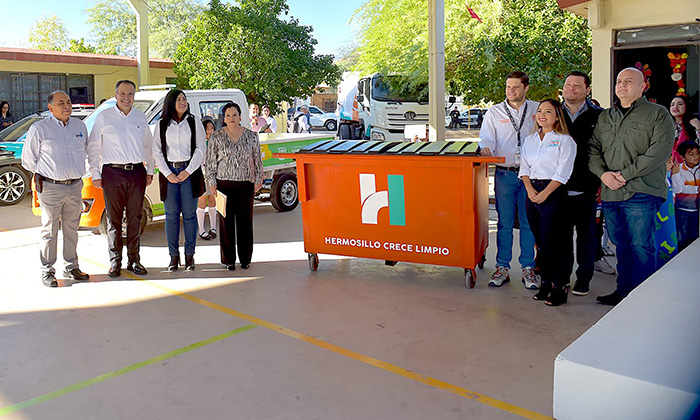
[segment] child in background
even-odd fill
[[[698,204],[700,180],[700,147],[692,141],[685,141],[679,145],[677,150],[679,155],[683,157],[684,162],[679,165],[675,165],[672,169],[672,176],[673,192],[676,194],[675,199],[675,211],[679,251],[681,251],[693,242],[699,235],[699,219]]]

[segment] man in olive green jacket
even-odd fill
[[[656,253],[654,237],[655,227],[655,216],[667,193],[665,161],[670,156],[674,139],[674,124],[669,112],[663,107],[649,102],[642,96],[645,86],[644,75],[636,68],[626,68],[617,75],[615,91],[619,101],[611,108],[604,111],[600,116],[589,145],[589,169],[602,180],[601,198],[609,235],[617,250],[617,288],[612,294],[597,297],[597,303],[609,305],[617,304],[656,270]]]

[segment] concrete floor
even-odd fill
[[[390,268],[381,261],[322,256],[318,272],[310,272],[303,246],[300,208],[290,213],[276,213],[268,203],[256,205],[254,262],[250,270],[227,271],[219,263],[218,241],[198,242],[195,273],[163,273],[168,258],[162,222],[149,225],[142,241],[142,262],[151,272],[141,278],[126,271],[116,280],[107,277],[108,260],[106,240],[90,231],[80,231],[81,268],[93,276],[88,284],[64,280],[56,290],[41,285],[38,258],[39,219],[28,216],[28,199],[16,206],[0,208],[0,350],[0,417],[10,419],[473,419],[548,418],[552,413],[553,368],[556,355],[603,316],[609,308],[594,304],[594,297],[612,291],[616,277],[596,273],[590,296],[570,296],[569,304],[553,309],[531,299],[533,292],[523,288],[516,261],[511,282],[500,289],[486,287],[495,255],[495,221],[491,221],[491,240],[485,269],[477,271],[477,288],[465,289],[463,269],[402,263]]]

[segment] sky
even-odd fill
[[[92,37],[90,33],[92,27],[85,23],[87,16],[83,11],[94,3],[90,0],[14,0],[17,7],[3,7],[4,12],[12,9],[10,20],[6,14],[0,27],[0,46],[9,47],[28,47],[28,37],[29,29],[35,21],[43,16],[48,17],[54,14],[62,19],[69,33],[69,38],[79,38],[84,37],[88,42]],[[355,10],[363,4],[365,0],[346,0],[338,2],[299,0],[287,0],[290,10],[290,14],[299,20],[301,24],[314,27],[313,35],[318,42],[316,49],[317,54],[337,54],[338,50],[352,44],[355,38],[355,33],[348,23]],[[11,2],[12,0],[0,0],[0,3]]]

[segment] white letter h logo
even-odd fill
[[[361,215],[363,224],[377,224],[378,213],[380,209],[390,206],[389,205],[388,191],[376,191],[375,174],[359,174],[360,178],[360,188],[362,207]]]

